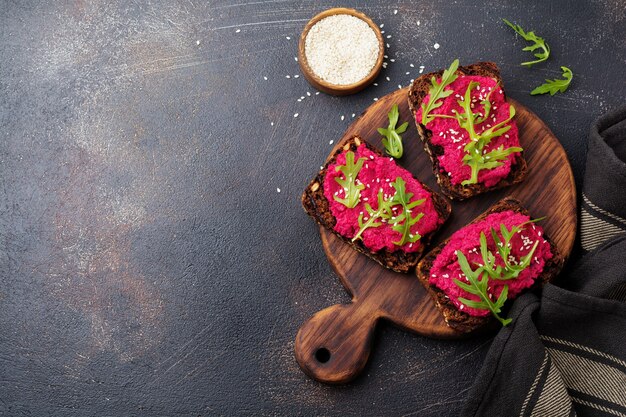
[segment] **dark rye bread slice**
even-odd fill
[[[474,331],[482,327],[497,323],[492,315],[481,317],[472,316],[456,308],[443,291],[434,285],[429,284],[430,270],[436,258],[450,240],[446,239],[423,258],[418,265],[416,271],[419,280],[429,293],[443,315],[448,326],[460,332],[466,333]],[[544,238],[549,242],[553,256],[546,264],[541,275],[535,279],[535,284],[529,290],[541,287],[555,278],[563,267],[564,259],[559,253],[553,242],[544,234]],[[483,220],[490,214],[509,210],[530,216],[528,210],[523,207],[519,201],[512,198],[505,198],[494,205],[471,222],[473,224]]]
[[[509,186],[524,180],[527,172],[527,164],[522,154],[517,159],[508,176],[489,188],[480,183],[464,186],[452,184],[450,178],[445,172],[441,173],[441,168],[437,157],[443,154],[443,147],[432,144],[432,132],[415,119],[417,128],[424,147],[432,162],[433,171],[444,194],[453,199],[463,200],[484,192]],[[432,77],[440,78],[444,70],[425,74],[415,79],[409,87],[408,100],[409,106],[414,117],[421,106],[422,100],[428,95]],[[495,78],[503,89],[503,83],[499,69],[494,62],[479,62],[474,64],[459,67],[457,73],[463,75],[472,75]]]
[[[366,247],[360,239],[354,242],[334,231],[336,220],[330,210],[330,205],[324,194],[324,181],[328,167],[335,162],[336,158],[340,153],[350,150],[354,152],[362,142],[371,151],[382,157],[386,157],[383,153],[357,136],[354,136],[346,141],[332,156],[306,188],[302,196],[302,204],[306,213],[312,217],[316,222],[329,230],[355,249],[371,258],[383,266],[397,272],[406,273],[416,266],[423,253],[425,248],[429,243],[434,232],[422,237],[419,251],[410,253],[400,250],[394,251],[382,250],[378,252],[373,252]],[[444,197],[436,193],[424,184],[421,185],[432,195],[435,208],[440,216],[447,220],[451,211],[450,205]]]

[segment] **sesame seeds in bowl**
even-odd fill
[[[379,29],[369,17],[353,9],[341,8],[334,8],[325,11],[312,18],[305,27],[300,38],[298,57],[298,61],[306,79],[317,89],[332,95],[348,95],[360,91],[374,81],[381,69],[384,53],[384,42]]]

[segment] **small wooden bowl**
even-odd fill
[[[382,66],[384,54],[384,41],[379,27],[366,15],[354,9],[346,8],[331,8],[320,13],[313,17],[306,25],[299,39],[298,54],[298,61],[304,76],[309,82],[313,86],[317,89],[331,95],[340,96],[353,94],[362,90],[374,81],[380,72]],[[307,61],[305,51],[305,40],[309,31],[316,23],[328,16],[345,14],[354,16],[366,22],[374,31],[377,37],[379,45],[379,54],[376,62],[370,73],[364,78],[356,83],[343,85],[333,84],[323,80],[316,75],[310,67]]]

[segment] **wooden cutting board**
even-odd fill
[[[302,325],[296,337],[295,349],[296,359],[305,373],[318,381],[329,383],[343,383],[351,380],[361,372],[369,357],[376,326],[382,318],[402,328],[427,337],[452,339],[464,337],[447,326],[432,300],[413,272],[402,274],[388,270],[354,250],[322,226],[320,230],[323,247],[334,270],[352,298],[352,303],[332,306],[317,313]],[[432,242],[434,247],[506,195],[518,198],[529,210],[534,218],[548,216],[540,223],[566,259],[571,252],[575,238],[577,219],[575,185],[571,168],[564,149],[549,128],[532,112],[516,101],[509,100],[516,108],[516,119],[520,133],[520,139],[529,168],[529,174],[524,182],[505,189],[483,194],[463,202],[452,201],[452,215]],[[370,106],[346,131],[329,156],[349,138],[356,134],[382,150],[381,138],[376,129],[388,125],[387,113],[396,102],[401,110],[398,125],[405,121],[410,121],[409,129],[402,135],[405,151],[399,163],[434,190],[439,191],[428,156],[423,149],[407,101],[407,87],[387,95]]]

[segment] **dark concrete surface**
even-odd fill
[[[429,340],[382,324],[371,361],[363,376],[349,386],[331,387],[311,381],[299,370],[293,355],[294,336],[301,323],[320,308],[349,299],[326,262],[316,227],[300,208],[299,195],[349,121],[373,101],[415,77],[421,64],[427,72],[447,65],[458,56],[462,63],[492,59],[500,64],[509,94],[542,116],[563,143],[580,184],[589,125],[598,115],[625,102],[626,9],[622,0],[494,2],[452,1],[346,1],[342,5],[362,10],[384,26],[391,61],[375,86],[345,99],[316,94],[301,76],[295,59],[298,34],[309,17],[337,3],[278,0],[245,2],[74,1],[4,1],[0,10],[0,416],[370,415],[403,416],[456,416],[488,348],[489,339],[448,342]],[[545,36],[553,50],[551,60],[530,70],[517,65],[528,57],[521,49],[526,44],[498,21],[503,16]],[[569,92],[552,97],[531,97],[527,93],[545,78],[560,77],[559,65],[568,65],[576,75]]]

